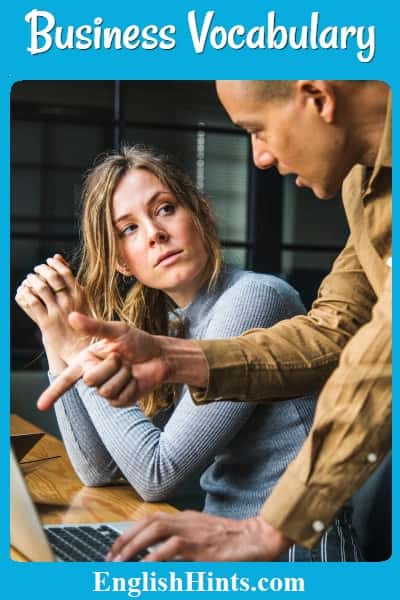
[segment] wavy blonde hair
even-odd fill
[[[179,203],[189,211],[203,242],[208,255],[209,289],[215,285],[221,269],[222,255],[214,216],[209,204],[193,183],[190,177],[175,164],[170,158],[151,149],[140,146],[124,146],[120,152],[100,157],[94,167],[85,178],[82,199],[82,236],[80,252],[80,265],[77,275],[77,280],[84,290],[90,314],[96,318],[106,320],[120,320],[156,335],[168,335],[170,326],[169,314],[173,308],[171,300],[162,291],[148,287],[138,281],[127,280],[117,270],[118,255],[116,234],[112,217],[112,204],[115,191],[122,178],[132,169],[144,169],[151,173],[173,193]],[[166,384],[141,401],[141,407],[146,415],[151,416],[172,404],[176,395],[176,387]]]

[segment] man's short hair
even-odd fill
[[[293,95],[295,87],[294,88],[295,81],[289,80],[267,80],[263,81],[259,80],[250,81],[251,80],[243,82],[248,88],[248,92],[257,100],[262,100],[287,99]]]

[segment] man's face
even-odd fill
[[[265,169],[275,166],[281,175],[295,174],[297,185],[311,188],[316,196],[322,199],[332,198],[338,192],[344,179],[352,165],[345,151],[345,138],[342,129],[333,123],[328,123],[321,115],[321,107],[312,96],[300,95],[296,92],[288,99],[258,100],[243,87],[243,82],[235,81],[217,81],[217,92],[220,100],[234,123],[248,131],[251,137],[254,164],[259,168]]]

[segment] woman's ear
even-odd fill
[[[124,261],[119,258],[117,261],[117,265],[116,267],[118,272],[123,275],[127,277],[131,276],[132,275],[131,271],[128,266]]]

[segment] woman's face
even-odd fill
[[[189,303],[206,279],[208,258],[204,244],[188,209],[179,204],[172,192],[151,173],[144,169],[131,169],[121,180],[114,193],[112,204],[112,216],[117,238],[119,262],[118,270],[125,275],[133,276],[148,287],[159,289],[167,294],[181,307]]]

